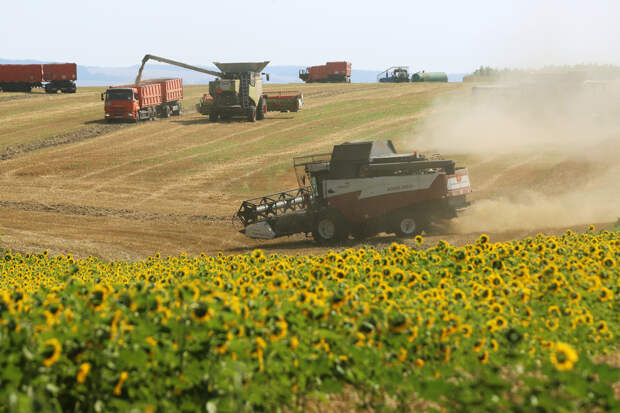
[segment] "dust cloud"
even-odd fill
[[[620,83],[613,81],[590,81],[585,74],[564,73],[560,74],[547,74],[523,81],[504,82],[488,85],[473,85],[464,93],[436,102],[431,116],[411,143],[416,149],[428,152],[438,152],[455,158],[468,167],[472,184],[471,206],[450,223],[451,231],[459,233],[484,232],[500,232],[504,230],[530,230],[613,221],[620,216]]]

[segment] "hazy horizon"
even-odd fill
[[[374,2],[330,2],[323,0],[308,2],[269,0],[263,3],[241,0],[234,3],[208,3],[191,1],[168,2],[153,0],[148,3],[113,0],[103,3],[68,0],[56,3],[53,11],[33,13],[33,10],[47,11],[48,2],[36,0],[28,3],[8,3],[3,12],[8,16],[28,16],[28,27],[21,18],[7,19],[0,28],[0,36],[6,40],[0,49],[0,57],[13,60],[28,59],[76,62],[82,66],[125,67],[137,65],[144,54],[151,53],[198,65],[209,65],[213,61],[249,61],[270,60],[274,66],[307,66],[342,60],[352,61],[354,68],[379,71],[394,65],[408,65],[411,70],[442,71],[452,73],[468,73],[480,66],[534,68],[550,65],[597,64],[620,64],[620,49],[608,46],[612,39],[620,38],[620,4],[609,0],[586,2],[552,0],[545,2],[527,0],[516,2],[493,2],[478,0],[466,2],[451,1],[438,3],[395,0],[385,5]]]

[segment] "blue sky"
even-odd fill
[[[551,64],[601,63],[620,64],[620,48],[617,43],[620,38],[620,2],[603,0],[580,1],[538,0],[400,1],[272,0],[248,1],[78,0],[3,2],[3,16],[23,16],[3,20],[0,26],[0,57],[8,59],[36,59],[50,61],[72,61],[89,66],[126,66],[138,63],[146,52],[196,64],[208,64],[213,61],[236,61],[271,60],[272,65],[312,65],[334,60],[350,60],[357,69],[381,70],[391,65],[409,65],[412,69],[439,70],[449,72],[470,72],[481,64],[499,67],[536,67]]]

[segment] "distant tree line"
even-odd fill
[[[518,80],[537,75],[546,74],[557,74],[582,73],[584,78],[592,80],[611,80],[620,78],[620,66],[607,64],[603,65],[595,64],[578,64],[576,65],[551,65],[536,69],[525,69],[507,68],[499,69],[488,66],[481,66],[472,73],[464,77],[462,81],[492,81],[501,79],[504,80]]]

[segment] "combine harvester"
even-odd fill
[[[276,107],[294,108],[296,112],[301,108],[303,96],[298,92],[294,92],[284,95],[268,95],[263,92],[261,71],[266,67],[269,62],[233,63],[225,63],[213,62],[221,72],[214,71],[153,55],[147,54],[143,59],[136,82],[139,82],[144,66],[148,60],[154,60],[211,75],[218,79],[209,82],[209,95],[204,95],[197,106],[198,113],[209,116],[210,121],[216,121],[220,118],[229,119],[235,116],[243,116],[252,122],[264,119],[266,112]]]
[[[387,69],[377,75],[377,81],[383,83],[405,83],[410,82],[408,67],[404,66],[395,66]]]
[[[471,191],[467,168],[456,168],[454,160],[430,159],[418,154],[397,154],[391,141],[346,143],[334,146],[332,154],[319,154],[295,158],[294,162],[299,188],[244,201],[235,216],[244,227],[241,232],[250,238],[269,239],[299,233],[311,234],[317,242],[330,242],[346,239],[350,234],[359,239],[383,232],[409,237],[419,234],[435,219],[455,217],[457,210],[467,207],[466,197]]]

